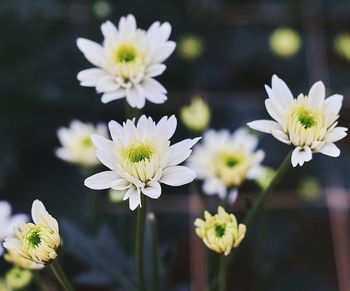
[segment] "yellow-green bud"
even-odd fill
[[[6,273],[5,278],[6,285],[13,290],[19,290],[28,287],[32,281],[33,277],[31,271],[21,269],[17,268],[12,268],[11,270]]]
[[[208,128],[211,117],[211,113],[208,104],[199,96],[195,96],[190,105],[182,107],[180,113],[181,120],[186,127],[195,132],[199,132],[203,131]]]
[[[199,58],[202,54],[204,50],[204,46],[202,38],[198,36],[194,35],[186,35],[188,36],[184,36],[179,40],[178,47],[178,52],[182,58],[190,60],[193,60]]]
[[[270,36],[269,41],[270,49],[277,55],[281,57],[287,58],[292,56],[296,54],[300,49],[302,43],[300,35],[294,30],[290,28],[286,27],[281,27],[283,28],[278,28],[275,30],[273,32]]]

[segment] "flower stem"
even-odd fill
[[[144,266],[144,242],[145,222],[147,205],[147,201],[145,196],[141,194],[141,199],[142,207],[139,207],[137,211],[136,237],[135,254],[136,265],[138,274],[138,282],[140,291],[145,291],[146,289],[145,281]]]
[[[226,256],[223,255],[223,253],[220,257],[219,281],[219,291],[225,291],[226,289],[226,281],[227,263]]]
[[[158,291],[159,289],[159,280],[160,266],[158,248],[158,237],[157,224],[156,219],[154,213],[149,213],[147,217],[148,221],[150,222],[151,230],[152,248],[151,246],[152,267],[153,267],[152,274],[152,291]]]
[[[271,191],[277,186],[281,179],[285,174],[290,167],[291,163],[290,158],[291,160],[291,157],[292,151],[290,151],[277,170],[275,175],[267,187],[264,189],[262,191],[258,197],[257,200],[254,205],[248,212],[245,218],[244,223],[247,227],[251,222],[261,209],[263,205],[268,197]]]
[[[56,259],[49,264],[49,267],[58,280],[65,291],[74,291],[74,289],[62,269],[57,259]]]

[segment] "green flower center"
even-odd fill
[[[230,168],[232,168],[236,166],[240,162],[239,159],[232,157],[228,157],[226,161],[225,160],[225,165]]]
[[[316,125],[316,117],[314,113],[305,109],[301,109],[298,114],[298,120],[303,126],[306,129],[310,128]]]
[[[90,147],[92,144],[91,138],[89,137],[87,137],[81,140],[81,145],[85,147]]]
[[[225,233],[225,225],[222,225],[219,224],[215,225],[215,235],[219,238],[223,237]]]
[[[150,160],[153,154],[153,148],[151,145],[145,144],[140,144],[138,145],[132,145],[127,148],[126,154],[129,161],[133,163],[136,163],[147,160]]]
[[[116,63],[129,63],[135,61],[137,57],[138,53],[135,47],[130,45],[122,45],[116,50],[115,55],[115,59]]]
[[[41,240],[40,235],[38,230],[35,230],[33,231],[28,235],[27,240],[28,244],[32,247],[36,247],[40,244]]]

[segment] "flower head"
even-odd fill
[[[236,189],[247,179],[255,179],[259,173],[261,168],[260,164],[264,157],[264,152],[260,150],[255,151],[259,140],[253,135],[249,133],[246,129],[240,128],[232,134],[226,130],[222,130],[218,131],[210,130],[205,133],[202,144],[196,146],[188,164],[190,168],[196,172],[198,179],[204,179],[203,190],[206,194],[211,195],[218,194],[220,198],[224,199],[227,195],[230,189],[235,197]]]
[[[181,111],[180,113],[182,122],[184,123],[186,127],[194,131],[199,132],[203,131],[203,130],[207,129],[208,126],[210,121],[211,115],[210,110],[208,105],[200,96],[196,96],[192,101],[190,105],[182,107]]]
[[[175,131],[177,123],[175,116],[169,117],[163,117],[157,124],[150,118],[142,115],[136,124],[134,120],[128,120],[122,125],[114,121],[109,122],[109,128],[111,135],[112,141],[98,135],[93,135],[92,140],[97,149],[97,156],[100,161],[110,169],[92,176],[85,180],[85,185],[92,189],[98,190],[111,188],[115,190],[127,190],[124,196],[124,200],[129,199],[129,204],[131,211],[141,205],[141,193],[151,198],[156,199],[161,195],[161,183],[173,186],[178,186],[186,184],[192,181],[195,177],[195,173],[187,167],[177,166],[187,159],[192,152],[191,147],[201,138],[187,139],[170,146],[170,139]]]
[[[59,229],[57,221],[46,211],[45,207],[41,201],[35,200],[32,206],[32,218],[34,223],[27,223],[22,225],[16,234],[18,238],[6,238],[3,245],[8,251],[7,260],[16,264],[17,266],[29,269],[40,269],[57,257],[59,249],[61,245],[61,239],[59,233]]]
[[[78,75],[81,86],[96,87],[97,93],[103,93],[102,98],[102,103],[107,103],[111,101],[125,97],[130,106],[143,109],[146,99],[153,103],[159,104],[167,100],[166,89],[158,82],[153,78],[163,73],[166,67],[162,62],[168,58],[175,49],[175,42],[168,41],[171,31],[171,27],[169,23],[164,23],[154,22],[147,31],[142,30],[137,28],[135,19],[133,15],[129,15],[120,19],[118,29],[109,21],[102,24],[101,29],[104,37],[104,41],[102,46],[92,41],[80,37],[77,41],[78,47],[90,63],[97,67],[81,71]]]
[[[286,27],[282,27],[277,29],[271,34],[269,41],[269,44],[272,51],[276,54],[281,57],[287,58],[292,56],[296,54],[299,50],[301,46],[301,38],[299,34],[297,32],[290,28]]]
[[[98,134],[107,137],[108,133],[107,128],[104,124],[100,123],[95,127],[91,124],[81,122],[77,120],[73,120],[68,128],[62,127],[58,129],[57,134],[62,146],[56,150],[56,154],[59,158],[68,162],[77,164],[84,167],[94,167],[100,163],[96,157],[96,149],[91,140],[91,134]]]
[[[13,268],[7,272],[5,276],[5,281],[7,286],[12,290],[22,290],[27,287],[28,287],[31,282],[32,282],[33,276],[31,271],[18,268]]]
[[[347,135],[347,128],[343,127],[337,127],[338,123],[337,121],[342,104],[343,96],[336,94],[325,99],[325,89],[324,84],[320,81],[314,84],[310,90],[308,96],[301,94],[295,99],[284,81],[283,81],[275,75],[272,78],[272,88],[265,86],[269,98],[265,100],[265,105],[268,112],[275,121],[267,120],[259,120],[248,123],[250,127],[256,130],[271,134],[277,139],[282,142],[295,147],[291,160],[294,167],[299,164],[301,166],[312,159],[312,154],[319,152],[329,156],[336,157],[340,156],[340,151],[334,143]]]
[[[0,201],[0,256],[2,256],[4,250],[2,246],[2,242],[6,237],[10,237],[15,235],[14,229],[15,230],[16,229],[26,222],[28,219],[27,215],[22,214],[12,215],[11,214],[11,206],[8,202],[4,201]]]
[[[196,230],[197,235],[201,238],[208,248],[218,253],[224,253],[225,256],[229,255],[232,249],[238,247],[241,242],[245,236],[246,230],[246,226],[243,224],[237,224],[236,217],[232,214],[227,213],[220,205],[217,214],[213,215],[206,211],[204,213],[205,220],[200,219],[196,219],[194,225],[197,227]]]

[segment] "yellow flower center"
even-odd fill
[[[132,163],[138,163],[142,161],[150,160],[154,152],[152,145],[144,143],[143,143],[135,145],[131,145],[127,148],[125,153],[128,160]]]
[[[25,239],[26,239],[29,246],[33,248],[37,247],[41,242],[40,231],[39,229],[34,228],[28,233]]]
[[[310,128],[316,125],[317,125],[316,117],[317,119],[316,113],[308,109],[304,108],[300,108],[298,114],[298,121],[303,125],[305,129]]]
[[[81,146],[85,147],[88,148],[86,147],[91,147],[93,144],[91,140],[91,138],[92,137],[88,136],[84,138],[79,142],[81,142]]]
[[[116,49],[115,54],[115,61],[117,64],[128,63],[134,62],[138,57],[138,51],[134,46],[127,44],[122,44]]]

